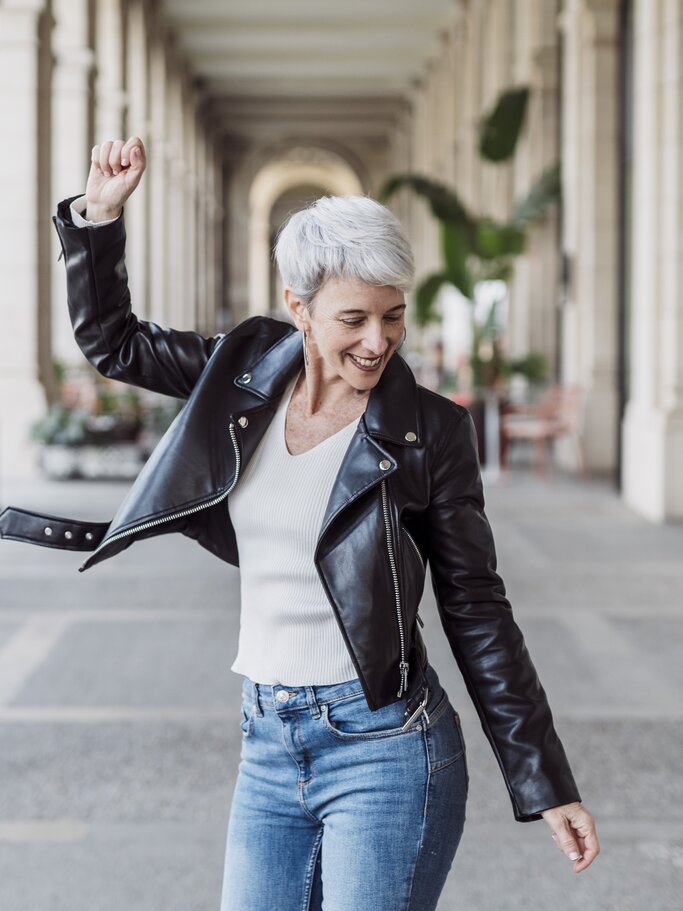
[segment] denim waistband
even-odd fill
[[[243,693],[253,704],[257,715],[262,715],[264,710],[298,710],[309,709],[314,715],[318,715],[318,704],[323,703],[330,703],[346,697],[363,694],[363,688],[359,677],[350,680],[334,684],[288,686],[283,684],[269,684],[257,683],[245,675],[242,686]],[[403,697],[407,707],[412,710],[413,705],[418,703],[424,691],[424,685],[417,687],[410,687],[407,697]],[[428,664],[425,671],[426,682],[432,691],[440,687],[436,671]]]

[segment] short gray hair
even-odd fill
[[[274,249],[275,258],[284,284],[309,305],[329,278],[345,278],[356,279],[374,285],[388,285],[407,293],[413,287],[415,271],[413,252],[401,223],[390,210],[369,196],[322,196],[307,207],[292,214],[279,230]]]

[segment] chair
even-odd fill
[[[545,477],[548,473],[550,449],[553,441],[567,436],[572,442],[581,474],[585,480],[588,476],[582,445],[580,428],[583,409],[583,390],[577,383],[568,386],[554,385],[549,388],[539,403],[528,405],[506,405],[501,418],[501,470],[507,470],[509,449],[512,443],[519,440],[531,441],[534,445],[534,468]]]

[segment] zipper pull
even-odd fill
[[[401,661],[399,664],[401,680],[401,682],[397,696],[401,697],[403,693],[407,691],[408,687],[408,676],[409,666],[408,662]]]
[[[420,627],[424,628],[424,623],[418,612],[417,611],[416,617],[418,624],[419,622]]]

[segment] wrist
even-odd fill
[[[81,216],[88,221],[97,222],[106,221],[116,219],[120,214],[123,208],[113,209],[107,208],[93,204],[88,203],[85,210]]]

